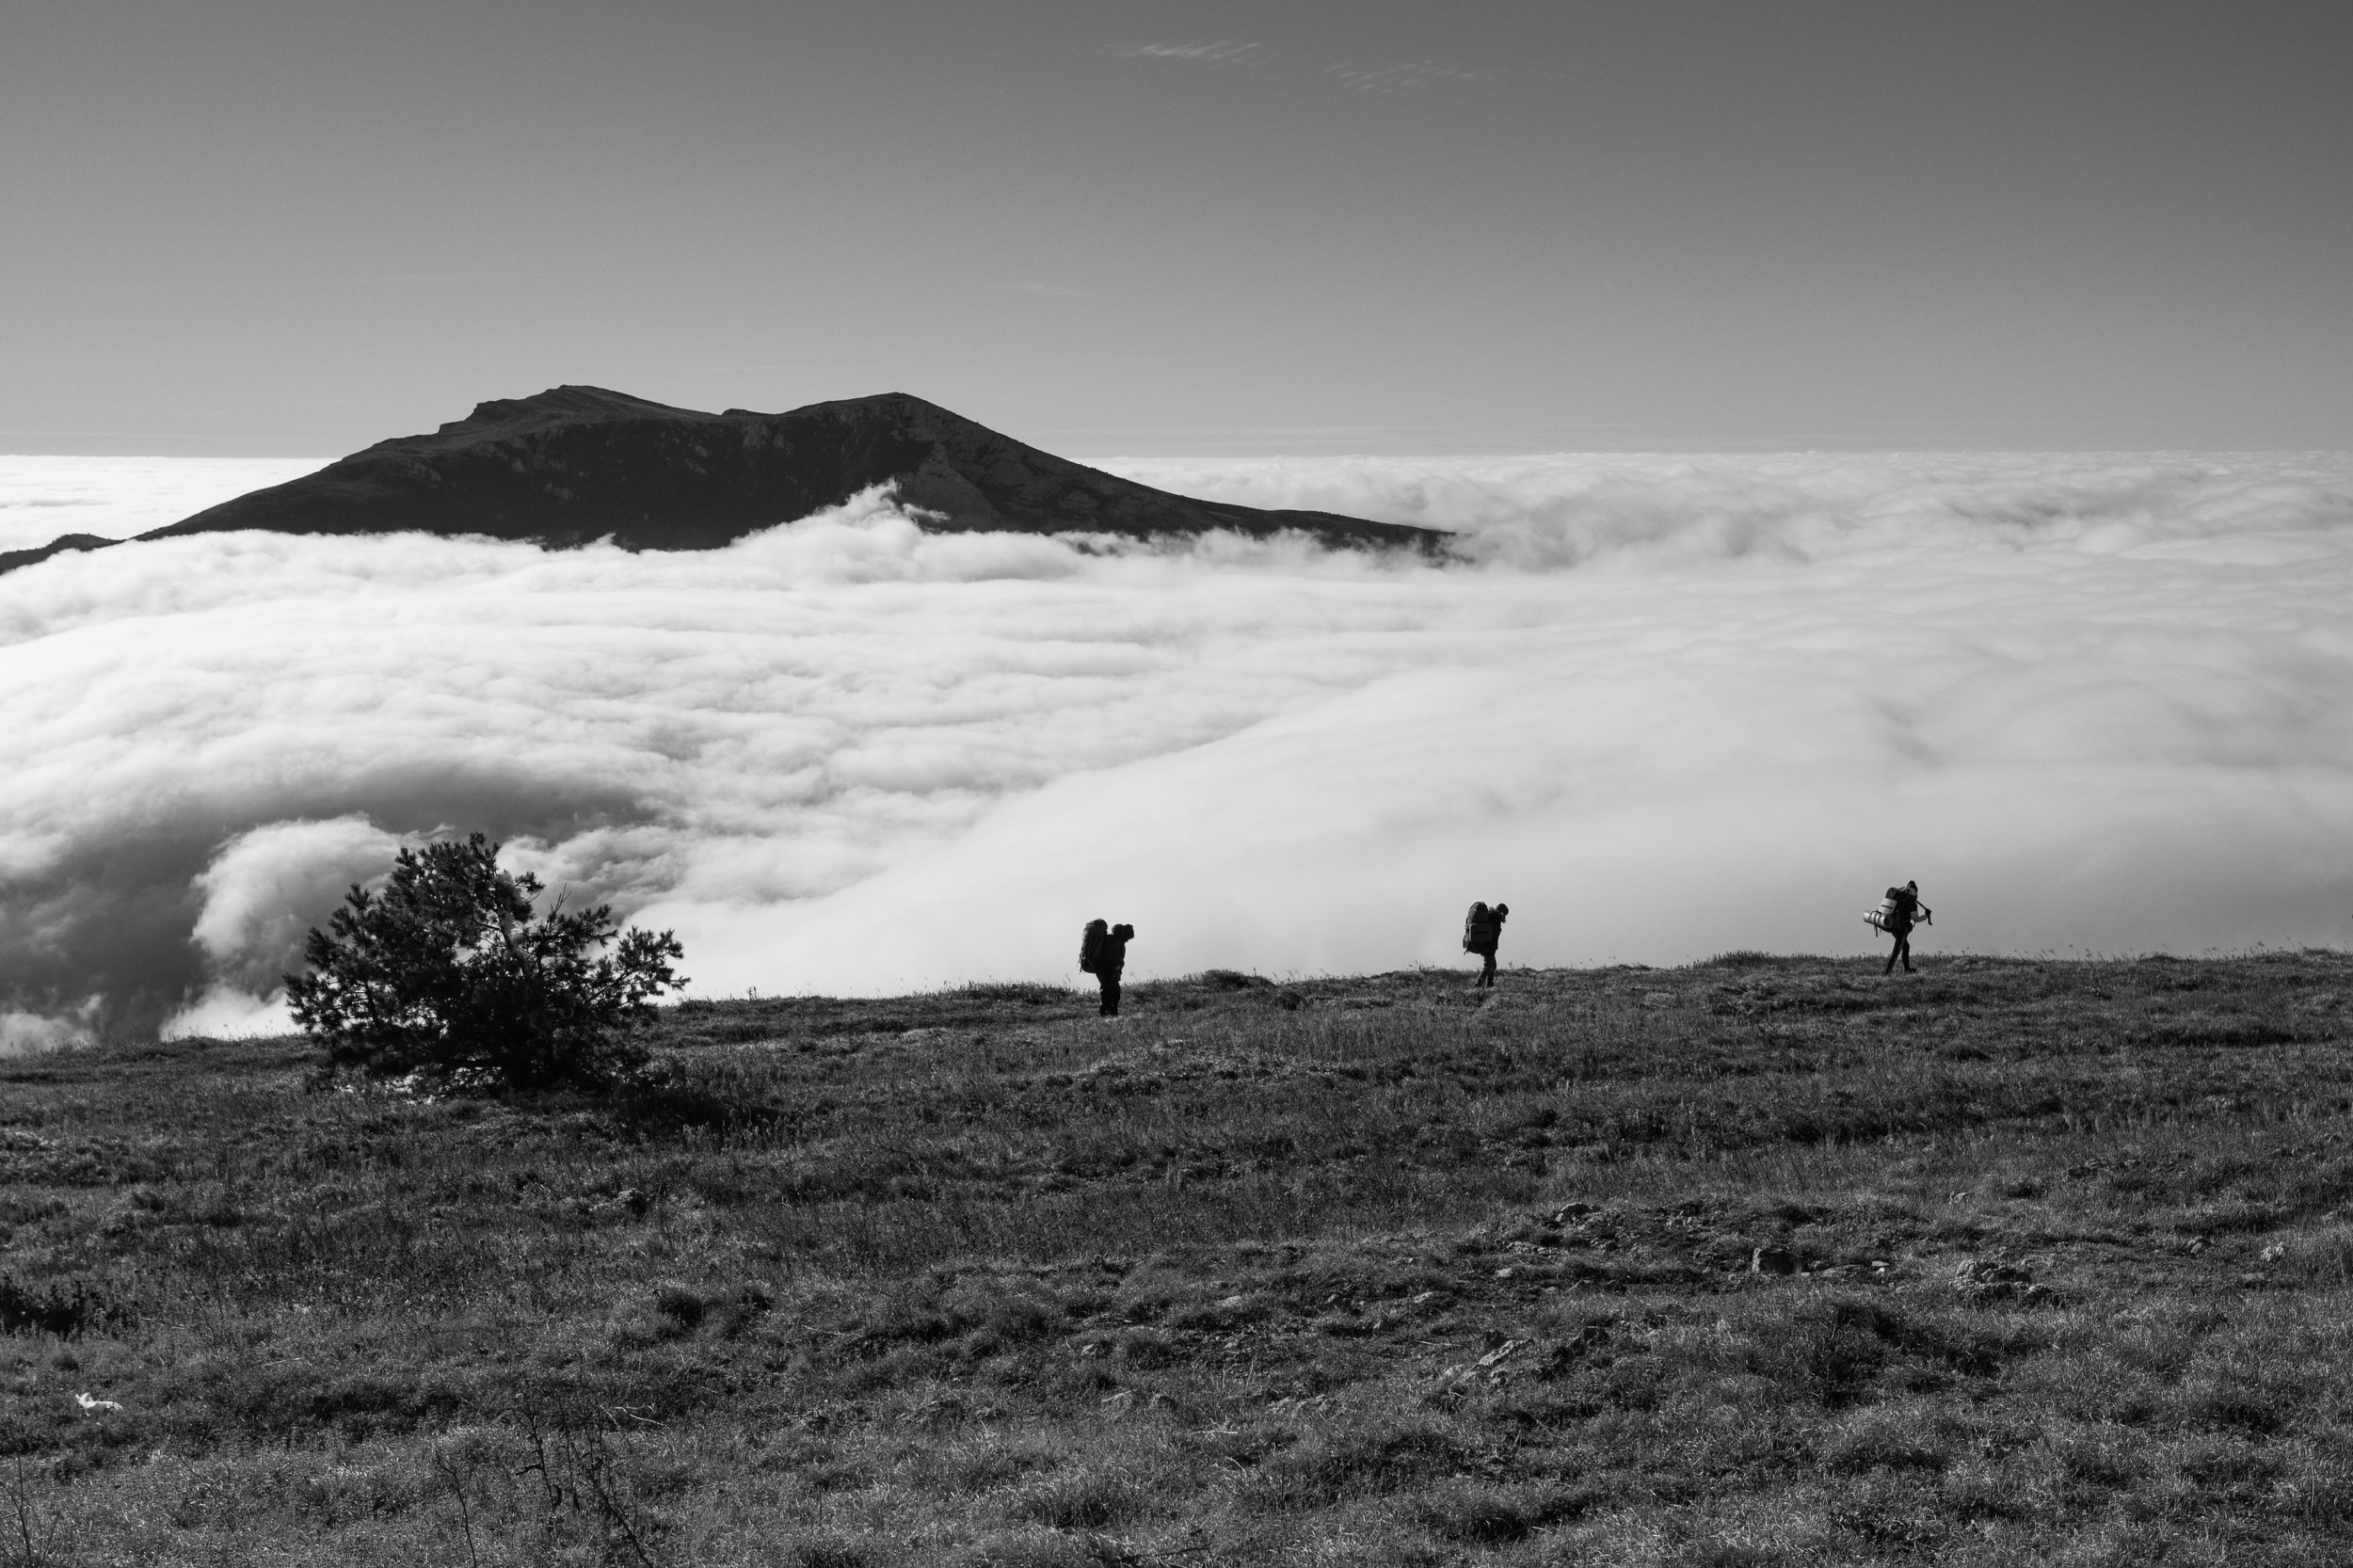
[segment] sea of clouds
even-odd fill
[[[60,536],[78,534],[120,539],[176,522],[212,505],[254,489],[277,485],[321,467],[318,459],[284,458],[88,457],[0,455],[0,552],[40,547]]]
[[[486,830],[550,883],[680,934],[697,993],[876,992],[975,979],[1073,980],[1077,926],[1096,914],[1138,926],[1130,973],[1347,971],[1459,962],[1461,911],[1471,899],[1508,900],[1507,964],[1676,963],[1728,950],[1871,952],[1861,913],[1888,883],[1917,877],[1937,921],[1918,945],[1981,952],[2193,952],[2353,940],[2353,456],[1132,460],[1104,466],[1185,492],[1455,529],[1453,563],[1217,538],[1188,548],[923,531],[882,493],[707,553],[557,552],[488,541],[220,535],[66,555],[0,579],[0,1051],[157,1025],[186,1032],[283,1027],[279,980],[349,883],[383,874],[397,846],[440,831]],[[157,488],[119,460],[44,459],[91,496]],[[66,482],[0,460],[0,518]]]

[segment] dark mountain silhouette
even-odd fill
[[[371,534],[409,531],[575,545],[609,536],[630,549],[704,550],[842,502],[871,486],[888,483],[935,528],[1160,536],[1229,530],[1260,536],[1294,529],[1337,545],[1432,547],[1443,534],[1311,511],[1272,511],[1176,496],[1055,456],[904,392],[824,403],[776,415],[733,408],[718,414],[678,408],[596,388],[566,386],[520,400],[490,401],[434,433],[385,440],[303,477],[233,499],[139,538],[246,529],[305,534]],[[0,558],[0,569],[104,542],[78,536]]]
[[[44,546],[0,552],[0,573],[35,564],[55,554],[66,552],[103,549],[120,541],[94,535],[72,534],[59,536]]]

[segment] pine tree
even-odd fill
[[[411,1075],[442,1090],[506,1091],[608,1085],[642,1064],[645,1054],[624,1027],[650,1014],[650,998],[686,983],[669,966],[683,952],[672,934],[616,928],[607,904],[568,913],[558,901],[543,915],[534,911],[544,887],[535,875],[500,870],[497,846],[479,834],[402,852],[380,891],[354,886],[324,931],[312,928],[304,948],[310,975],[286,978],[295,1020],[324,1048],[329,1063],[385,1078]]]

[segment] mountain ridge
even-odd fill
[[[429,433],[386,439],[299,478],[248,493],[136,537],[144,540],[243,529],[332,536],[411,532],[525,540],[558,549],[608,538],[629,549],[705,550],[824,509],[884,484],[932,530],[1112,534],[1134,537],[1193,536],[1222,529],[1258,537],[1296,531],[1338,547],[1433,549],[1444,534],[1315,511],[1274,511],[1178,496],[1057,456],[908,393],[890,392],[815,404],[772,415],[736,408],[716,414],[674,407],[594,386],[562,385],[526,398],[489,400]],[[0,554],[0,571],[110,541],[69,535],[44,548]]]

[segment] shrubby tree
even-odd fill
[[[683,952],[672,934],[616,928],[607,904],[568,913],[558,901],[542,916],[534,911],[543,886],[532,873],[513,874],[497,866],[498,846],[479,834],[402,852],[380,891],[354,886],[326,929],[310,931],[304,953],[311,974],[286,978],[292,1014],[333,1063],[383,1078],[415,1074],[443,1088],[513,1090],[607,1085],[642,1064],[645,1051],[623,1032],[627,1024],[650,1015],[649,999],[683,983],[669,965]]]

